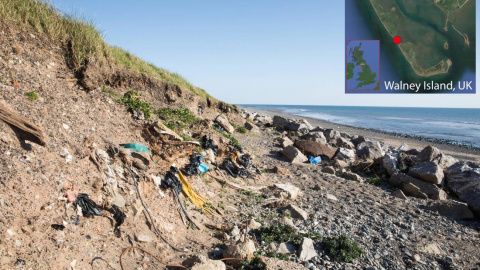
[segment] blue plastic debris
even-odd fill
[[[311,164],[317,164],[322,162],[322,160],[320,156],[317,157],[309,156],[309,160]]]
[[[141,152],[149,154],[149,151],[147,147],[143,145],[134,143],[129,143],[125,144],[121,144],[119,145],[125,148],[131,149],[136,152]]]
[[[207,166],[205,162],[202,162],[198,167],[198,169],[200,173],[201,174],[202,174],[208,171],[209,167]]]

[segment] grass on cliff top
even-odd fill
[[[22,31],[32,29],[40,33],[43,33],[54,40],[59,41],[64,46],[66,59],[71,68],[78,71],[85,67],[87,60],[93,59],[102,64],[114,63],[129,70],[139,72],[158,79],[164,82],[178,85],[189,90],[195,94],[205,98],[209,97],[213,99],[206,91],[194,86],[179,75],[157,67],[152,64],[148,63],[118,47],[109,46],[105,41],[102,35],[96,28],[93,23],[80,19],[75,16],[64,15],[52,5],[50,3],[33,0],[2,0],[0,3],[0,21],[3,23],[10,23],[19,27]]]

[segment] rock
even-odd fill
[[[355,149],[355,145],[347,139],[342,137],[341,137],[336,140],[336,146],[348,149]]]
[[[288,243],[280,243],[280,244],[276,250],[276,253],[281,254],[290,254],[295,252],[296,250],[296,249],[295,245]]]
[[[451,200],[447,201],[436,201],[430,202],[425,206],[425,210],[426,209],[437,212],[442,215],[452,218],[462,220],[473,219],[474,215],[472,211],[468,208],[467,204]]]
[[[293,228],[295,228],[295,225],[292,219],[288,217],[284,217],[286,216],[283,217],[278,220],[279,225],[280,224],[281,224],[289,226]]]
[[[397,190],[396,191],[392,193],[392,195],[400,199],[406,200],[408,199],[405,194],[404,194],[402,190],[399,189]]]
[[[287,137],[282,138],[280,140],[280,145],[283,147],[281,148],[285,148],[289,146],[293,146],[295,144]]]
[[[444,170],[450,167],[459,161],[455,158],[449,155],[443,154],[442,154],[438,156],[432,161],[439,165],[442,170]]]
[[[254,219],[252,218],[249,223],[249,228],[254,230],[257,229],[261,228],[262,226],[262,224],[258,222]]]
[[[255,120],[259,122],[264,125],[271,125],[273,121],[271,117],[269,116],[261,115],[263,116],[257,115],[255,118]]]
[[[351,140],[352,143],[356,146],[357,146],[362,143],[370,140],[368,140],[368,139],[363,136],[355,135],[354,135]]]
[[[234,128],[229,122],[229,121],[225,115],[221,114],[220,115],[219,114],[215,120],[215,122],[216,122],[227,132],[231,134],[234,132]]]
[[[194,256],[186,260],[182,263],[184,266],[189,268],[192,270],[226,270],[226,264],[219,260],[211,260],[206,257],[207,256],[199,255],[194,255]]]
[[[426,147],[418,154],[418,160],[421,162],[427,162],[432,161],[436,158],[441,154],[441,151],[437,148],[430,145]]]
[[[253,241],[252,240],[248,240],[245,242],[241,242],[234,245],[229,245],[223,253],[224,258],[234,258],[245,259],[249,260],[253,258],[256,251],[255,245]]]
[[[296,147],[292,146],[288,146],[283,149],[282,154],[286,157],[293,163],[303,163],[307,161],[308,161],[307,157],[300,152]]]
[[[309,132],[309,129],[307,125],[302,123],[293,122],[289,122],[285,127],[286,128],[289,130],[293,131],[297,131],[304,134]]]
[[[431,243],[429,244],[423,245],[419,245],[417,246],[417,250],[422,253],[425,253],[435,255],[445,255],[446,253],[442,250],[440,248],[437,243]]]
[[[251,132],[256,133],[257,133],[257,134],[261,132],[260,128],[253,124],[247,121],[246,123],[245,121],[244,127]]]
[[[209,147],[206,151],[205,149],[206,154],[206,158],[212,162],[212,163],[216,163],[216,159],[214,151],[210,148]]]
[[[409,150],[410,149],[408,145],[404,143],[397,149],[397,150],[401,152],[404,152]]]
[[[337,139],[339,139],[341,137],[341,133],[333,129],[326,129],[324,132],[324,134],[328,142],[331,142],[336,143]]]
[[[289,212],[291,217],[294,218],[302,219],[303,220],[307,220],[308,218],[308,213],[304,210],[297,206],[293,205],[289,205],[283,210]]]
[[[314,247],[314,243],[312,239],[308,238],[303,238],[303,240],[300,246],[299,252],[298,256],[300,261],[308,261],[317,256],[319,256],[318,255]]]
[[[287,124],[288,126],[289,120],[283,117],[276,115],[273,118],[273,124],[274,126],[284,128]]]
[[[364,179],[362,177],[355,173],[351,172],[346,172],[342,175],[344,179],[350,180],[360,182],[360,183],[364,181]]]
[[[407,194],[416,197],[424,199],[428,199],[428,196],[424,193],[420,191],[420,188],[409,182],[403,185],[403,191]]]
[[[365,141],[357,145],[357,156],[361,158],[372,159],[372,160],[383,157],[385,153],[382,148],[379,142],[378,141],[374,142],[369,141]]]
[[[324,135],[323,132],[319,131],[317,132],[311,132],[303,136],[302,138],[306,140],[311,140],[315,141],[320,144],[323,145],[323,144],[327,144],[327,140]]]
[[[261,262],[265,265],[265,266],[264,270],[304,270],[309,269],[302,265],[291,261],[286,261],[278,259],[266,257],[259,257]]]
[[[126,202],[126,200],[119,194],[118,193],[112,202],[112,204],[113,204],[121,208],[125,206]]]
[[[305,124],[309,131],[314,129],[314,128],[306,119],[302,119],[301,122],[301,123]]]
[[[334,166],[337,168],[343,169],[344,168],[348,168],[350,165],[346,162],[342,160],[335,160]]]
[[[355,163],[356,156],[355,151],[350,149],[343,148],[339,148],[337,151],[336,155],[336,159],[342,160],[349,164],[352,164],[354,161]]]
[[[336,152],[336,150],[327,145],[322,145],[315,141],[309,140],[301,140],[295,142],[295,146],[303,153],[308,156],[312,156],[316,157],[321,156],[325,156],[331,159],[332,159]]]
[[[273,169],[275,173],[282,175],[287,175],[291,174],[290,170],[288,170],[288,169],[276,166],[275,165],[274,169]]]
[[[331,194],[326,194],[326,198],[329,200],[336,201],[338,201],[338,198],[335,196]]]
[[[138,242],[142,242],[147,243],[152,242],[156,240],[156,236],[149,232],[143,232],[136,234],[135,237]]]
[[[410,168],[408,172],[408,175],[424,181],[427,182],[439,185],[443,183],[444,174],[442,168],[434,162],[422,162]]]
[[[335,169],[331,166],[329,166],[322,168],[322,170],[321,171],[328,174],[334,174],[336,173]]]
[[[383,161],[383,167],[387,172],[388,175],[392,175],[397,172],[398,172],[398,168],[397,164],[398,160],[397,156],[393,154],[388,154],[384,156]]]
[[[402,173],[396,173],[389,178],[389,183],[395,186],[399,187],[403,189],[403,186],[408,183],[411,183],[421,189],[419,190],[428,196],[428,198],[436,200],[446,200],[447,196],[445,192],[437,186],[433,184],[422,181]]]
[[[288,198],[292,200],[296,200],[299,196],[301,191],[300,188],[296,187],[291,184],[282,184],[279,183],[275,184],[275,187],[287,193],[288,194]]]
[[[446,186],[462,200],[468,204],[470,208],[475,214],[480,215],[480,166],[472,163],[459,162],[455,164],[446,170]]]

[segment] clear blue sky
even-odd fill
[[[442,107],[467,107],[480,108],[480,94],[468,95],[344,95],[344,46],[345,42],[344,31],[344,1],[332,0],[305,0],[301,1],[281,0],[253,0],[231,1],[219,0],[159,1],[67,0],[51,0],[55,6],[68,13],[74,12],[91,21],[101,30],[109,44],[119,46],[158,66],[180,74],[192,83],[207,90],[210,94],[229,103],[330,105],[387,106]]]

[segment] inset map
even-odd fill
[[[346,90],[380,90],[380,40],[348,40],[346,47],[347,52],[346,59]]]

